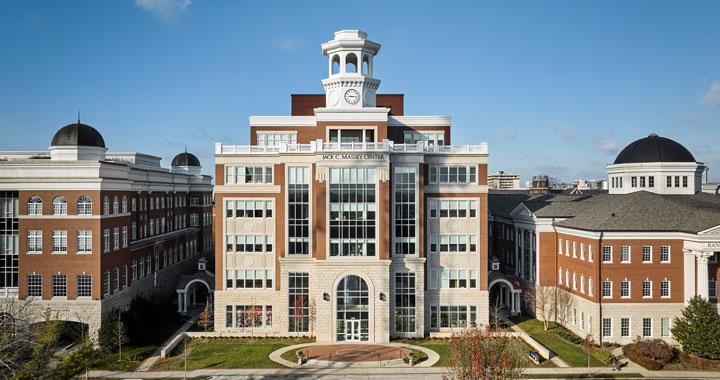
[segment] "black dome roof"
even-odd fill
[[[695,158],[685,147],[671,139],[660,137],[656,134],[652,134],[647,137],[637,140],[630,144],[621,151],[615,160],[614,164],[655,162],[696,162]]]
[[[67,125],[59,130],[54,136],[52,140],[51,146],[83,146],[100,147],[105,148],[104,140],[101,134],[91,126],[85,124],[77,123]]]
[[[188,167],[192,166],[201,167],[200,162],[198,158],[194,155],[190,153],[185,152],[179,154],[174,157],[172,161],[171,166],[184,166]]]

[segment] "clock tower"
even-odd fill
[[[335,39],[322,44],[322,53],[328,57],[329,67],[329,77],[323,80],[322,84],[326,94],[326,107],[351,109],[367,107],[376,107],[376,93],[380,83],[379,79],[373,78],[373,58],[379,52],[381,45],[367,39],[367,33],[359,30],[342,30],[335,33]]]

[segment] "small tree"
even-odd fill
[[[499,296],[496,297],[492,306],[490,310],[490,324],[492,329],[501,329],[502,319],[502,308],[500,304]]]
[[[699,296],[695,296],[688,301],[688,305],[683,309],[681,318],[675,318],[673,326],[671,330],[674,338],[681,344],[684,351],[702,357],[716,360],[720,358],[720,316],[713,308],[712,304],[707,300]]]
[[[567,320],[567,316],[566,311],[571,310],[574,303],[574,299],[570,292],[565,291],[560,289],[556,289],[556,293],[555,298],[557,305],[556,320],[558,320],[562,326],[566,326]]]
[[[125,326],[122,320],[118,315],[117,321],[115,323],[113,331],[113,343],[118,347],[119,359],[122,360],[122,345],[127,343],[129,340]]]
[[[587,353],[587,359],[588,375],[590,372],[590,356],[594,349],[594,340],[592,334],[588,334],[585,338],[583,342],[583,347]]]
[[[528,360],[523,356],[524,346],[518,339],[500,335],[488,328],[482,329],[467,329],[454,333],[449,341],[450,359],[449,373],[446,379],[480,380],[491,379],[496,380],[519,379],[524,377],[523,372]]]
[[[528,295],[534,304],[535,308],[536,316],[543,321],[544,330],[548,330],[550,320],[554,318],[556,306],[556,287],[552,286],[541,286],[539,284],[532,288]]]
[[[209,306],[209,300],[206,300],[206,305],[203,311],[199,316],[199,319],[197,323],[198,325],[199,326],[204,328],[205,332],[207,332],[207,328],[211,325],[211,321],[213,320],[213,315],[210,311]]]

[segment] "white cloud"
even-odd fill
[[[517,138],[517,132],[515,129],[509,128],[504,128],[503,131],[504,137],[510,140],[515,141]]]
[[[713,83],[708,91],[705,95],[701,100],[701,103],[709,107],[720,107],[720,82],[714,80]]]
[[[551,128],[556,131],[560,132],[567,140],[576,140],[576,136],[573,128],[570,124],[564,123],[557,121],[551,121]]]
[[[618,147],[619,147],[618,143],[615,139],[609,138],[603,138],[598,141],[600,150],[601,150],[606,153],[610,154],[615,153],[618,151]]]
[[[148,12],[163,23],[170,24],[176,21],[181,14],[187,11],[192,2],[191,0],[134,0],[137,6]]]
[[[291,38],[285,38],[274,42],[275,47],[283,51],[290,53],[300,50],[304,45],[301,41]]]

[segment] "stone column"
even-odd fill
[[[519,277],[520,261],[518,249],[519,236],[518,229],[516,226],[514,229],[514,237],[513,241],[515,252],[515,258],[514,262],[515,270],[515,275]]]
[[[182,293],[183,297],[183,313],[187,313],[187,292],[184,292]]]
[[[707,252],[697,252],[697,294],[707,300],[709,299],[709,288],[708,265],[709,257],[711,253]]]
[[[696,295],[696,257],[693,251],[687,249],[683,249],[684,255],[684,300],[686,304],[689,299]]]
[[[525,260],[525,243],[524,245],[525,234],[523,229],[519,229],[519,240],[518,238],[520,256],[519,269],[520,276],[521,278],[525,278],[524,268]]]
[[[180,313],[181,313],[183,309],[182,306],[182,293],[180,292],[178,292],[178,308],[177,312]]]

